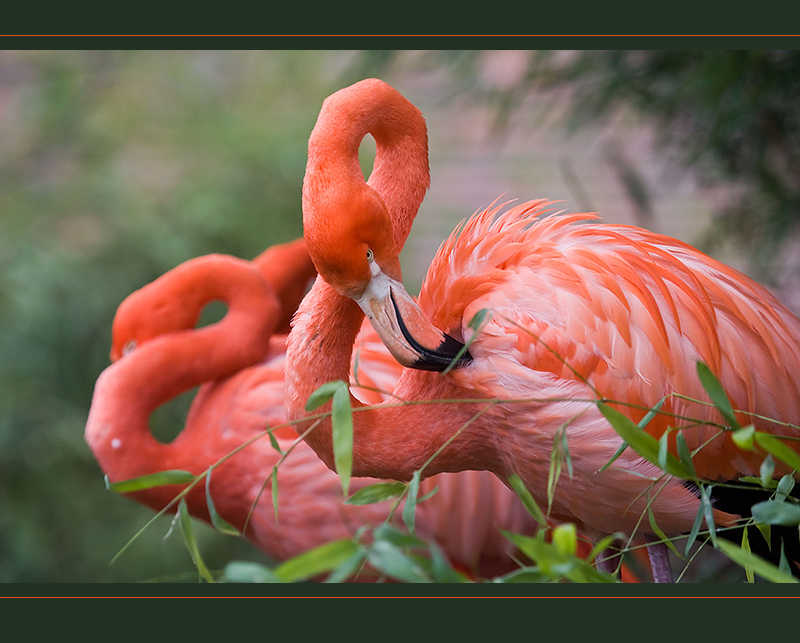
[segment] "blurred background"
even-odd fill
[[[94,382],[109,362],[110,326],[116,307],[129,293],[191,257],[217,251],[251,259],[267,246],[302,235],[300,200],[308,137],[324,97],[366,76],[379,76],[403,92],[428,118],[433,183],[402,256],[408,291],[416,293],[432,255],[457,222],[496,200],[551,198],[568,211],[598,211],[606,221],[639,225],[680,238],[744,271],[774,290],[796,312],[800,312],[800,51],[342,51],[0,51],[0,582],[73,582],[198,580],[179,531],[167,517],[147,528],[113,565],[110,560],[152,517],[151,511],[105,489],[103,475],[82,438]],[[196,523],[201,552],[210,568],[222,568],[229,560],[269,561],[245,542]],[[152,421],[154,431],[174,434],[189,403],[185,400],[161,408]],[[734,573],[715,558],[695,570],[693,580],[724,580]]]

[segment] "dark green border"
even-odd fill
[[[82,35],[80,31],[75,31],[75,35],[0,35],[0,44],[7,49],[795,49],[800,48],[800,36],[736,35],[659,36],[655,35],[532,35],[416,36],[366,35],[362,36],[344,35],[295,36],[275,35],[226,35],[221,31],[206,30],[205,35]]]
[[[288,584],[185,584],[0,584],[0,597],[224,597],[317,598],[349,597],[354,598],[624,598],[733,598],[800,598],[800,585],[750,584],[685,584],[663,585],[646,584],[614,585],[579,584],[403,584],[396,583],[378,584],[339,584],[333,585],[310,583]]]

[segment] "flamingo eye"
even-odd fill
[[[122,355],[126,355],[131,352],[136,348],[136,341],[132,339],[127,342],[126,343],[123,348]]]
[[[374,259],[374,255],[373,251],[369,248],[368,247],[366,255],[367,261],[368,263],[372,263],[373,259]]]

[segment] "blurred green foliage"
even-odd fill
[[[364,76],[438,72],[449,81],[438,88],[441,100],[485,101],[500,126],[520,110],[531,108],[526,99],[536,91],[541,114],[559,114],[566,129],[609,120],[620,110],[634,110],[656,127],[665,150],[677,150],[676,161],[711,183],[735,183],[737,198],[725,203],[716,214],[719,225],[708,239],[734,234],[767,266],[774,249],[797,223],[800,194],[800,52],[676,51],[530,52],[513,83],[497,83],[482,70],[483,52],[431,51],[408,56],[406,52],[244,51],[0,51],[0,426],[0,582],[124,581],[165,577],[198,580],[181,537],[165,518],[149,529],[115,564],[108,561],[151,517],[150,511],[105,490],[101,472],[82,437],[95,379],[108,363],[111,321],[117,306],[128,294],[188,258],[215,251],[251,258],[271,244],[301,235],[300,198],[308,136],[325,95]],[[261,560],[265,558],[241,541],[197,527],[205,564],[220,570],[231,560]],[[173,430],[181,415],[165,413],[154,419],[154,432]],[[719,574],[715,566],[698,576]]]
[[[101,581],[142,579],[193,568],[179,534],[162,546],[160,539],[170,528],[166,519],[111,567],[108,561],[150,517],[149,511],[106,491],[100,471],[82,437],[95,379],[108,363],[111,322],[117,306],[128,294],[188,258],[210,252],[224,252],[251,259],[268,245],[301,236],[300,196],[308,135],[331,77],[324,52],[0,51],[0,337],[0,581]],[[232,554],[253,555],[245,543],[209,534],[221,551],[205,555],[222,566]],[[168,412],[157,417],[161,424],[176,420]]]

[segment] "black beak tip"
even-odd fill
[[[416,369],[441,372],[451,367],[458,368],[468,365],[473,359],[471,355],[464,344],[446,333],[445,337],[441,344],[434,350],[429,350],[417,345],[420,352],[420,357],[412,367]]]

